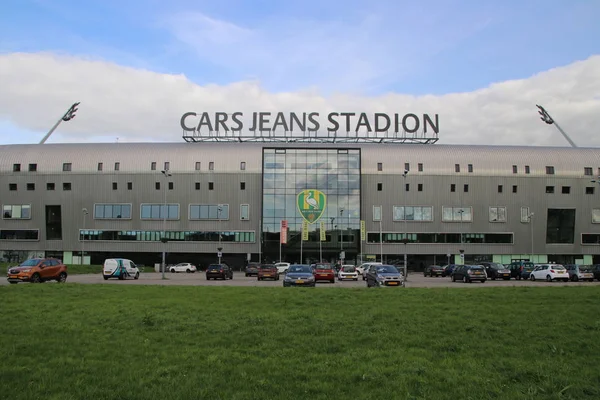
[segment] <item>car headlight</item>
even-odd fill
[[[468,269],[470,270],[467,270],[467,274],[472,274],[472,270]]]
[[[381,275],[377,275],[377,279],[380,280],[385,280],[385,277]]]
[[[31,272],[31,269],[24,269],[26,270],[22,270],[19,272],[27,273]],[[18,271],[17,272],[18,274]]]

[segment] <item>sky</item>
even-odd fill
[[[89,142],[182,142],[179,119],[184,112],[243,112],[246,117],[255,112],[342,112],[439,114],[439,144],[469,144],[570,146],[555,127],[539,120],[535,104],[542,104],[579,147],[600,147],[600,0],[490,1],[318,0],[293,1],[111,0],[76,2],[60,0],[4,0],[0,17],[0,144],[37,143],[73,103],[81,102],[74,120],[62,123],[46,143]]]

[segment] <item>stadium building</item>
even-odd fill
[[[407,253],[409,267],[463,261],[470,262],[493,261],[507,263],[515,259],[530,259],[535,262],[600,263],[600,197],[597,179],[600,174],[600,149],[589,148],[526,147],[389,143],[326,143],[285,141],[249,142],[53,144],[0,146],[0,196],[3,212],[0,229],[0,257],[10,260],[36,256],[56,256],[68,263],[100,264],[107,257],[126,257],[146,266],[160,263],[163,249],[167,254],[167,263],[191,262],[201,266],[217,261],[219,251],[226,263],[240,268],[248,261],[296,261],[318,260],[355,262],[377,260],[399,264]]]

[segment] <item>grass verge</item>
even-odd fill
[[[455,289],[305,289],[218,287],[181,287],[59,284],[0,286],[3,315],[0,331],[0,394],[9,399],[279,399],[600,399],[600,373],[597,360],[600,353],[600,287],[579,287]]]

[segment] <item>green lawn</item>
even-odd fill
[[[0,286],[2,321],[0,332],[0,392],[5,399],[379,399],[600,399],[600,287],[542,287],[459,289],[348,289],[268,288],[49,284]]]

